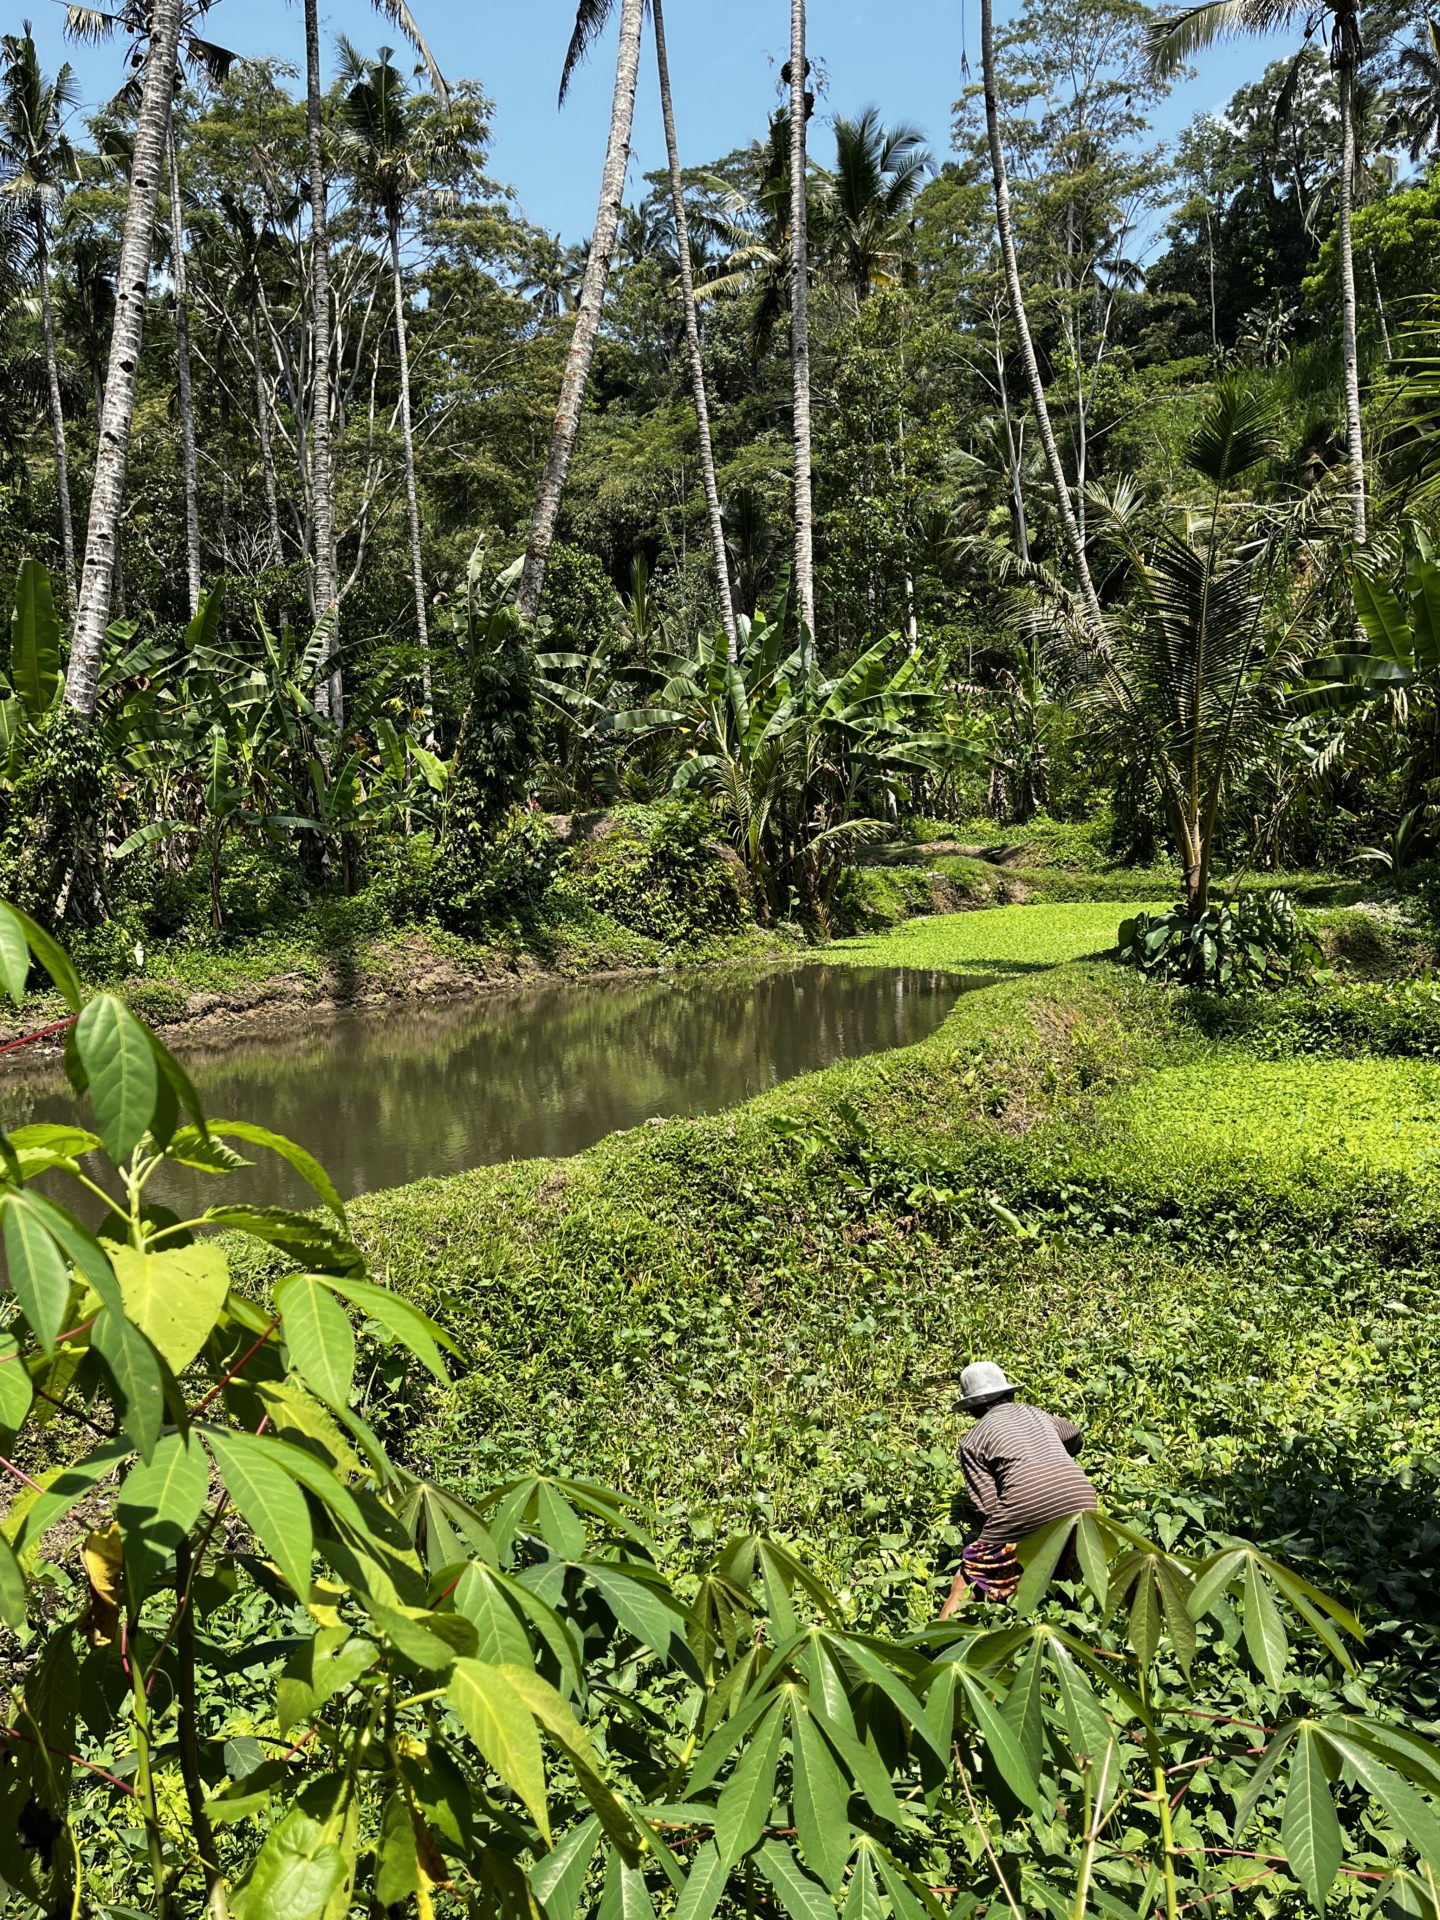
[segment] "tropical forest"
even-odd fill
[[[45,0],[0,33],[0,1910],[34,1920],[1440,1920],[1440,20],[1423,0],[552,1],[506,10],[451,0]]]

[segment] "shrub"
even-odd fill
[[[595,831],[572,846],[563,883],[565,894],[631,930],[675,946],[693,943],[739,926],[745,916],[745,887],[738,861],[715,838],[715,822],[705,802],[691,798],[672,798],[653,805],[621,808],[596,823]]]
[[[1267,1059],[1282,1059],[1299,1055],[1440,1057],[1440,982],[1429,978],[1387,982],[1332,979],[1262,997],[1223,997],[1199,991],[1189,996],[1184,1012],[1209,1038],[1243,1041],[1247,1051]]]
[[[1118,953],[1120,963],[1137,967],[1153,978],[1223,994],[1238,989],[1286,985],[1307,977],[1322,954],[1314,934],[1297,913],[1287,893],[1279,890],[1239,895],[1233,902],[1213,904],[1194,918],[1178,907],[1162,914],[1142,913],[1121,923]]]
[[[437,916],[451,931],[472,935],[510,923],[533,919],[553,880],[562,849],[546,818],[516,805],[487,836],[473,824],[442,847],[434,868],[433,898]]]

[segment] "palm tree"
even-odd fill
[[[717,483],[701,345],[687,214],[672,100],[662,0],[651,0],[662,115],[665,132],[681,297],[697,427],[699,461],[710,529],[718,601],[730,659],[736,658],[737,635],[727,560],[725,532]]]
[[[448,152],[458,141],[460,129],[425,115],[422,104],[412,100],[406,80],[393,65],[390,49],[382,49],[379,60],[367,65],[347,42],[341,41],[344,78],[351,82],[343,107],[340,143],[367,203],[384,222],[391,272],[399,378],[399,400],[417,637],[420,650],[423,706],[427,722],[434,721],[428,627],[415,456],[406,301],[401,252],[401,228],[407,210],[435,177]]]
[[[1103,634],[1103,620],[1070,490],[1053,429],[1028,320],[1015,245],[1007,173],[1001,137],[993,35],[992,0],[980,0],[984,104],[999,243],[1011,311],[1036,422],[1066,542],[1086,611],[1091,635],[1097,639]]]
[[[596,218],[545,464],[528,537],[516,603],[523,618],[533,620],[538,612],[547,563],[574,448],[615,244],[630,148],[645,0],[621,0],[619,35],[609,132]],[[572,74],[609,18],[614,0],[580,0],[560,82],[560,99],[563,104]]]
[[[201,593],[201,568],[195,423],[191,365],[185,235],[175,117],[172,111],[167,148],[169,196],[169,229],[171,277],[175,310],[177,391],[180,418],[184,504],[185,511],[188,608],[192,619],[198,610]]]
[[[1340,168],[1337,223],[1342,310],[1342,339],[1352,534],[1356,545],[1364,545],[1367,534],[1367,499],[1359,389],[1355,272],[1351,222],[1356,170],[1355,87],[1357,68],[1364,52],[1357,0],[1320,0],[1330,22],[1331,62],[1336,78],[1339,106]],[[1152,64],[1158,73],[1172,73],[1199,51],[1226,37],[1267,32],[1310,18],[1312,0],[1204,0],[1199,4],[1162,17],[1150,26]]]
[[[339,601],[335,525],[329,255],[318,0],[304,0],[304,28],[306,48],[306,123],[311,229],[310,299],[312,340],[310,481],[314,576],[314,611],[317,625],[324,625],[328,638],[327,673],[319,688],[319,709],[338,727],[343,724],[344,706],[343,682],[339,662]],[[433,87],[443,99],[448,95],[445,82],[405,0],[373,0],[376,10],[410,42],[425,65]]]
[[[1189,463],[1209,485],[1208,504],[1142,547],[1121,510],[1109,516],[1133,586],[1129,609],[1113,626],[1099,682],[1082,697],[1117,764],[1145,767],[1159,801],[1184,873],[1186,916],[1195,920],[1208,909],[1214,837],[1229,798],[1246,770],[1272,755],[1283,690],[1299,675],[1310,597],[1273,622],[1269,589],[1283,553],[1284,523],[1265,536],[1256,517],[1234,507],[1235,484],[1279,449],[1269,401],[1228,383],[1211,398],[1190,441]]]
[[[859,304],[874,287],[890,284],[903,249],[907,215],[933,160],[918,129],[908,125],[884,128],[877,107],[869,106],[855,119],[840,117],[835,120],[836,164],[831,186],[828,237],[840,270]]]
[[[1407,46],[1399,56],[1400,85],[1395,96],[1392,126],[1395,134],[1406,141],[1411,159],[1418,161],[1425,152],[1440,139],[1440,20],[1428,18],[1414,46]]]
[[[105,631],[108,625],[148,287],[155,218],[163,171],[182,27],[183,0],[152,0],[117,278],[115,321],[111,339],[74,633],[64,692],[65,704],[88,725],[94,714]]]
[[[805,0],[791,0],[791,41],[789,61],[781,76],[789,82],[791,309],[792,423],[794,471],[795,586],[805,633],[813,638],[815,623],[809,333],[808,304],[809,257],[807,215],[807,119],[813,108],[813,96],[807,88],[806,25]]]
[[[64,577],[70,608],[75,607],[77,587],[65,424],[58,367],[49,260],[49,223],[63,196],[65,184],[78,176],[78,158],[64,130],[64,121],[76,98],[73,71],[67,62],[49,83],[42,76],[30,22],[25,22],[22,36],[6,35],[0,45],[0,190],[27,220],[31,231],[40,301],[44,352],[56,469]]]

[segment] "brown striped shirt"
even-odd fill
[[[1081,1449],[1081,1431],[1073,1423],[1016,1401],[991,1407],[962,1438],[960,1456],[968,1493],[986,1520],[979,1539],[985,1542],[1014,1542],[1054,1520],[1097,1508],[1095,1489],[1072,1457]]]

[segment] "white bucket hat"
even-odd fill
[[[1010,1382],[1001,1366],[992,1362],[983,1361],[975,1363],[963,1369],[960,1382],[962,1397],[967,1404],[989,1399],[995,1395],[1016,1390],[1014,1383]]]

